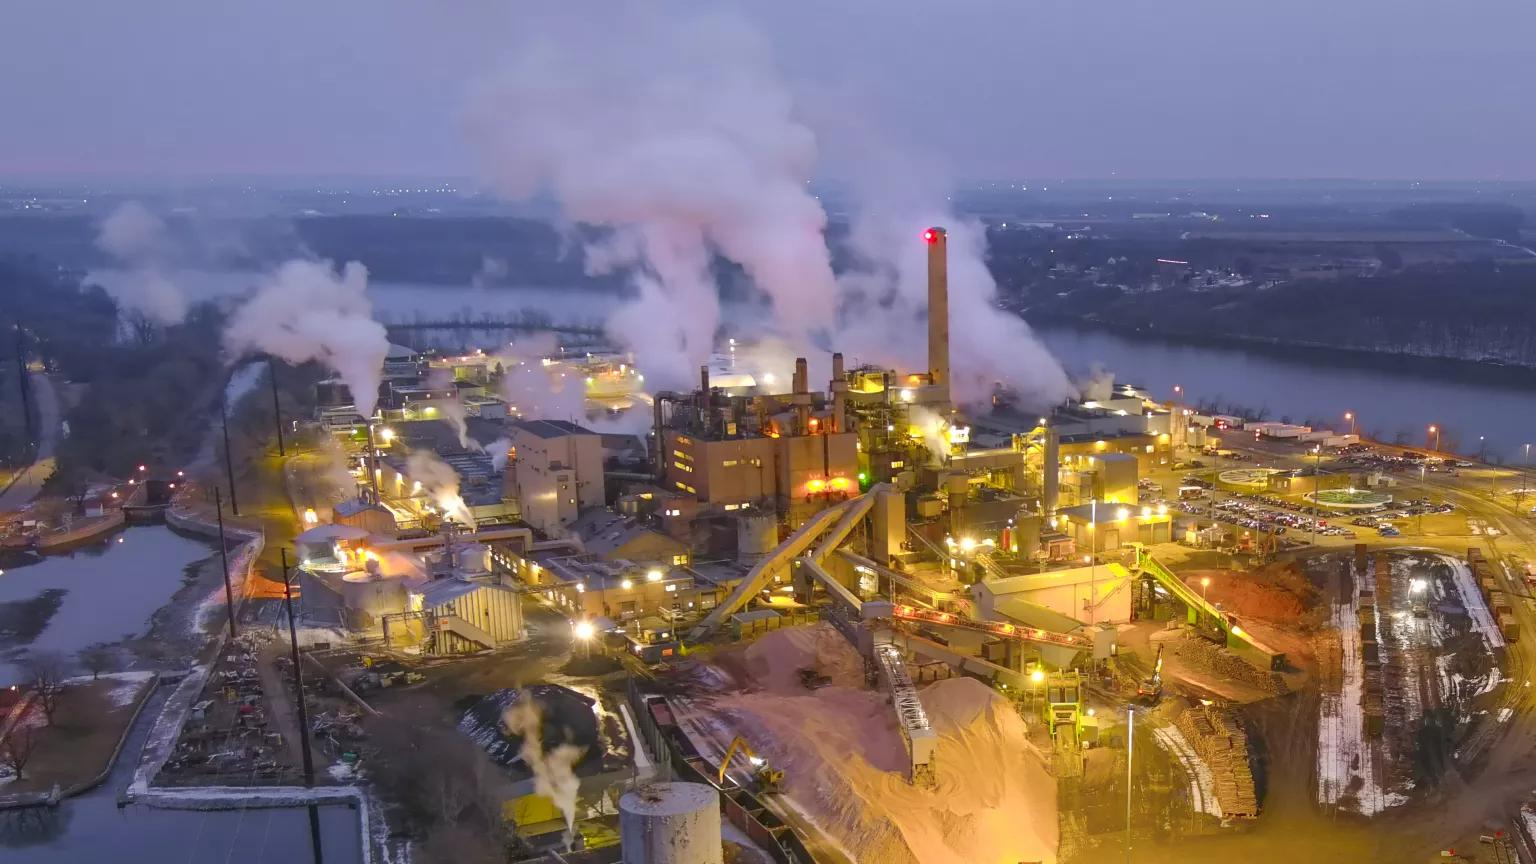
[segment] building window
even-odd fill
[[[681,461],[674,461],[673,466],[683,471],[691,473],[694,470],[692,466]]]
[[[896,469],[904,467],[904,460],[893,460],[890,464],[891,469]]]
[[[664,515],[670,517],[675,517],[680,516],[681,512],[680,509],[674,508],[664,510]]]
[[[1146,445],[1145,452],[1150,454],[1154,452],[1154,445]]]
[[[739,464],[739,460],[732,459],[730,460],[724,460],[721,464],[723,468],[735,467]]]
[[[726,511],[734,511],[740,509],[741,505],[737,504],[726,504],[723,509]]]
[[[679,459],[687,460],[691,460],[691,456],[688,454],[680,450],[674,450],[673,455]]]
[[[685,553],[672,556],[672,564],[676,566],[686,566],[689,561],[689,555]]]
[[[680,481],[675,481],[675,486],[680,489],[695,494],[697,492],[696,488],[684,483]]]
[[[748,465],[752,467],[762,467],[762,460],[759,458],[752,458],[748,460]]]

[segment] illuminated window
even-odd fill
[[[670,517],[675,517],[680,516],[681,512],[680,509],[675,508],[671,508],[664,511],[664,515]]]
[[[689,555],[685,553],[672,556],[672,564],[676,566],[686,566],[689,561]]]
[[[762,467],[762,460],[759,458],[753,458],[748,460],[748,464],[752,467]]]
[[[737,504],[726,504],[723,509],[726,511],[734,511],[740,509],[741,505]]]
[[[679,461],[675,461],[674,466],[682,471],[691,473],[693,470],[692,466]]]
[[[904,467],[904,460],[895,460],[890,463],[890,467],[893,469],[901,468]]]
[[[741,463],[737,460],[731,459],[733,460],[726,460],[721,463],[722,467],[734,467]]]
[[[1146,445],[1145,452],[1150,454],[1154,452],[1154,445]]]

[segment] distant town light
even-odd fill
[[[652,582],[656,582],[661,580],[663,575],[662,571],[658,569],[650,569],[646,575],[647,581]]]

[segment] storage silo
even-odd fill
[[[680,782],[658,782],[644,785],[624,794],[619,803],[622,864],[722,864],[723,858],[718,790],[704,784]]]
[[[755,513],[739,516],[737,520],[737,561],[745,565],[754,565],[770,553],[778,544],[776,516]]]

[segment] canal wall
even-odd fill
[[[68,528],[39,534],[35,542],[35,548],[39,553],[50,554],[63,552],[73,547],[86,543],[120,528],[125,522],[124,512],[119,509],[108,512],[101,516],[78,520]]]

